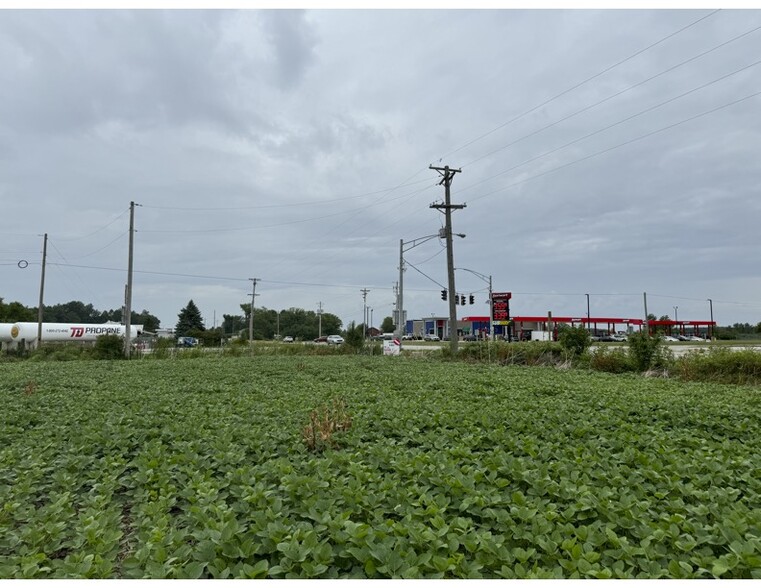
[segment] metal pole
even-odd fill
[[[44,289],[46,262],[46,256],[48,235],[45,232],[44,238],[42,264],[39,301],[38,310],[37,348],[39,347],[42,341],[42,332],[43,310]]]
[[[490,274],[489,279],[489,297],[490,311],[489,324],[491,336],[491,342],[493,343],[495,340],[495,331],[493,321],[493,302],[492,277]]]
[[[714,336],[714,330],[715,332],[714,325],[713,311],[712,304],[712,299],[708,299],[710,307],[710,317],[711,325],[709,325],[709,328],[710,338],[713,342]]]
[[[589,330],[590,322],[591,324],[590,309],[590,296],[587,292],[587,294],[585,294],[587,302],[587,331]]]
[[[131,354],[131,336],[132,286],[133,264],[134,228],[134,213],[135,203],[131,200],[130,205],[129,249],[127,285],[126,289],[125,304],[125,330],[124,353],[125,357],[129,359]]]

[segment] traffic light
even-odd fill
[[[448,300],[447,299],[447,291],[446,289],[442,289],[441,292],[441,299],[444,301]]]
[[[469,296],[469,302],[472,306],[474,304],[475,300],[474,296],[475,295],[471,294]]]
[[[466,304],[466,300],[465,295],[461,295],[460,298],[460,303],[461,305],[465,305]]]

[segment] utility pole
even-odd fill
[[[400,354],[403,341],[402,341],[406,325],[404,325],[403,302],[403,282],[404,268],[403,249],[404,243],[403,239],[400,239],[399,268],[399,277],[397,295],[397,302],[398,324],[397,334],[400,345]]]
[[[709,326],[710,340],[713,341],[714,337],[714,321],[713,314],[712,299],[707,299],[709,303],[710,311],[710,317],[711,325]]]
[[[448,298],[449,306],[449,324],[450,349],[453,356],[457,353],[458,346],[457,331],[457,313],[455,297],[455,284],[452,230],[451,211],[465,208],[465,204],[451,205],[450,194],[450,187],[455,174],[461,173],[461,169],[450,169],[448,165],[443,168],[430,165],[429,169],[437,171],[442,177],[440,184],[445,186],[445,204],[431,204],[430,208],[443,209],[445,216],[445,232],[447,255],[447,265],[449,294]]]
[[[370,290],[365,288],[360,290],[363,296],[363,339],[366,339],[367,335],[367,310],[366,301],[367,295]]]
[[[249,346],[253,349],[253,323],[254,307],[256,292],[256,285],[259,280],[258,278],[249,278],[249,280],[253,282],[252,299],[250,308],[249,329]]]
[[[48,235],[45,232],[44,236],[43,251],[41,275],[40,294],[39,298],[38,313],[37,345],[38,349],[42,341],[42,332],[43,310],[44,287],[46,263],[46,256]]]
[[[322,301],[318,302],[318,337],[322,337],[321,331],[321,327],[322,307]]]
[[[134,218],[135,202],[131,200],[130,205],[129,247],[128,260],[128,269],[127,282],[125,296],[125,317],[124,315],[125,329],[124,354],[128,360],[131,354],[131,318],[132,296],[133,255],[134,239]]]

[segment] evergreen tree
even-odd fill
[[[175,328],[175,334],[177,337],[194,336],[194,333],[205,330],[203,319],[199,309],[191,299],[185,308],[182,309],[178,316],[179,319]]]

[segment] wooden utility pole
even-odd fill
[[[250,308],[249,329],[249,346],[252,347],[253,345],[253,325],[254,307],[256,292],[256,285],[259,280],[258,278],[249,278],[249,280],[253,282],[252,299]]]
[[[37,341],[36,345],[38,349],[42,341],[43,304],[44,294],[44,288],[46,264],[46,256],[48,235],[45,232],[44,237],[43,252],[41,272],[40,292],[38,310],[38,318]]]
[[[450,169],[448,165],[442,168],[430,165],[429,168],[438,171],[442,177],[440,184],[445,186],[445,204],[431,204],[430,208],[443,209],[445,216],[445,233],[447,256],[448,283],[449,293],[448,299],[449,305],[449,328],[450,348],[452,355],[456,354],[458,349],[456,300],[455,299],[455,283],[453,249],[453,238],[451,215],[452,209],[464,209],[466,204],[451,204],[450,195],[450,187],[455,173],[461,173],[461,169]]]
[[[130,205],[129,245],[128,262],[128,269],[127,282],[125,294],[124,317],[125,329],[124,352],[125,357],[129,360],[131,353],[131,319],[132,297],[133,256],[134,236],[134,216],[135,202],[131,200]]]
[[[366,301],[367,295],[370,290],[365,288],[360,290],[363,296],[363,339],[367,339],[367,314],[368,316]]]
[[[318,337],[322,336],[321,326],[322,318],[322,301],[318,302]]]

